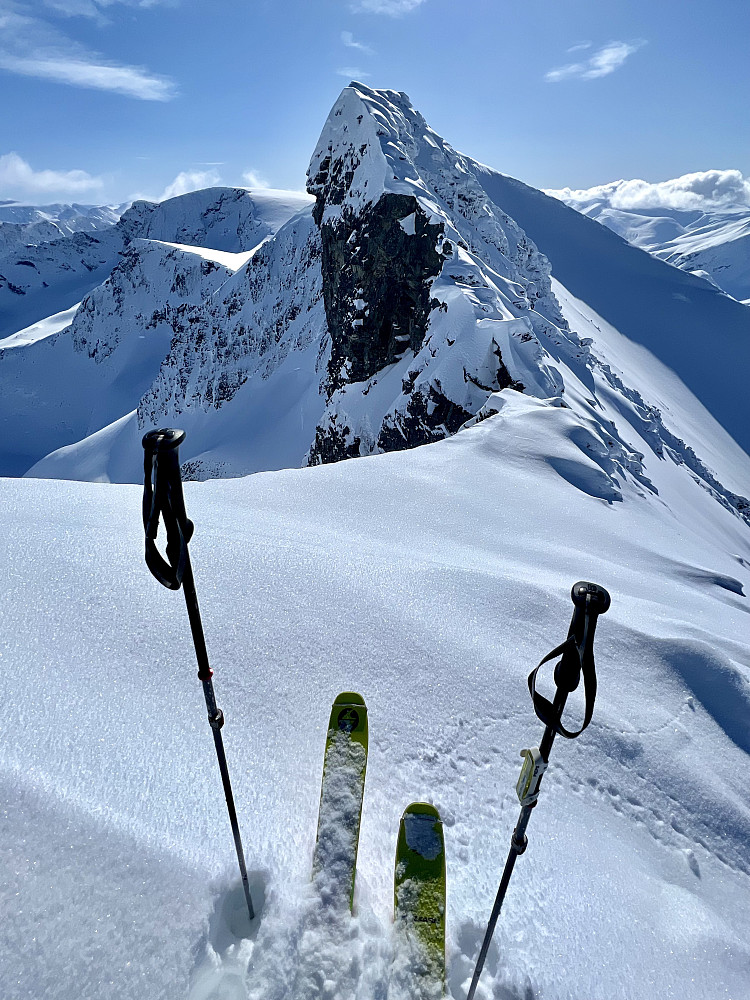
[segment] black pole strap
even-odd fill
[[[177,449],[184,439],[184,431],[162,429],[150,432],[143,437],[144,457],[144,475],[143,520],[145,532],[145,557],[148,568],[157,580],[168,589],[178,590],[182,583],[188,560],[188,543],[194,531],[194,525],[187,517],[184,502]],[[160,519],[163,519],[166,536],[166,560],[159,551],[156,544]]]
[[[569,739],[577,738],[587,727],[592,719],[597,686],[593,655],[589,657],[584,656],[573,635],[549,653],[529,675],[528,684],[535,711],[540,720],[557,734]],[[541,667],[546,663],[561,656],[562,660],[560,674],[571,668],[565,659],[577,661],[574,669],[583,674],[585,701],[585,711],[583,723],[577,731],[570,731],[564,727],[551,702],[536,691],[536,676]]]

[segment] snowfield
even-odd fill
[[[747,638],[750,544],[747,525],[672,462],[653,460],[647,469],[659,494],[632,480],[619,482],[621,499],[587,447],[571,411],[506,389],[487,405],[496,413],[444,441],[414,450],[314,468],[185,485],[188,513],[197,525],[191,550],[244,842],[256,899],[265,898],[258,926],[244,939],[241,889],[181,595],[160,588],[143,564],[138,487],[37,480],[2,480],[0,684],[8,722],[2,759],[3,931],[0,940],[4,998],[302,999],[411,998],[391,924],[393,859],[400,813],[414,799],[434,801],[444,818],[448,867],[449,989],[463,999],[516,819],[519,751],[542,736],[526,688],[527,673],[567,633],[570,585],[582,577],[607,586],[613,601],[596,634],[600,691],[592,725],[577,742],[557,741],[529,834],[529,850],[518,863],[479,992],[485,998],[677,997],[690,1000],[742,999],[750,976],[748,752],[750,748],[750,650]],[[326,910],[312,888],[310,874],[327,719],[334,695],[350,688],[365,695],[370,715],[370,755],[361,834],[356,917]]]

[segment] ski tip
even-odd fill
[[[400,872],[402,877],[408,877],[408,870],[415,865],[414,870],[425,875],[428,869],[432,878],[444,871],[445,859],[442,822],[438,811],[433,805],[423,802],[416,802],[407,807],[401,818],[397,850],[397,868],[402,865]],[[422,867],[427,862],[427,868]]]
[[[408,815],[421,815],[428,816],[441,823],[439,812],[436,807],[430,803],[422,802],[416,802],[410,804],[404,811],[402,818]]]
[[[329,740],[332,732],[344,732],[349,733],[352,739],[366,748],[368,735],[368,716],[366,704],[362,696],[354,692],[344,692],[337,697],[333,703],[328,726]]]
[[[336,697],[333,703],[334,706],[351,704],[365,706],[365,699],[359,694],[355,692],[343,692]]]

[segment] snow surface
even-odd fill
[[[647,348],[656,359],[671,369],[746,451],[750,450],[750,430],[747,419],[745,379],[750,368],[750,315],[745,307],[702,279],[670,266],[630,245],[561,202],[514,179],[477,164],[476,176],[491,199],[508,213],[552,262],[554,277],[574,296],[585,303],[628,339]]]
[[[143,565],[139,487],[0,479],[1,692],[8,723],[1,764],[4,921],[0,940],[3,998],[233,1000],[412,1000],[404,956],[391,924],[395,844],[401,812],[411,800],[434,801],[444,820],[448,873],[448,986],[458,999],[466,990],[519,809],[514,791],[522,749],[540,740],[525,675],[567,632],[570,584],[581,577],[607,586],[614,600],[597,633],[599,692],[593,723],[579,741],[557,741],[524,854],[517,866],[481,985],[481,997],[557,1000],[616,997],[743,1000],[750,975],[749,917],[750,646],[747,638],[750,534],[746,523],[670,461],[655,462],[649,472],[658,493],[625,479],[615,491],[569,409],[506,390],[491,399],[490,415],[449,439],[419,449],[309,469],[185,485],[186,504],[197,527],[191,550],[242,833],[260,918],[249,929],[181,595],[160,588]],[[360,690],[369,705],[370,739],[355,917],[325,904],[310,878],[329,704],[342,690]]]
[[[0,350],[14,347],[22,347],[37,343],[61,331],[70,325],[81,303],[76,303],[70,308],[54,314],[27,327],[10,336],[0,340]]]

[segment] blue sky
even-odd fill
[[[750,174],[750,59],[750,4],[745,0],[647,0],[611,3],[595,0],[329,0],[0,0],[0,197],[39,203],[52,201],[117,202],[137,196],[158,197],[213,183],[258,183],[301,189],[307,164],[332,102],[353,76],[372,86],[406,91],[432,127],[463,152],[540,188],[586,187],[625,177],[657,181],[715,167]]]

